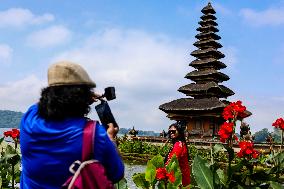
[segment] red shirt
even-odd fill
[[[187,148],[185,143],[181,141],[179,141],[175,143],[172,150],[171,151],[168,155],[167,161],[166,164],[167,165],[171,159],[174,154],[175,154],[178,160],[182,175],[182,182],[183,186],[188,186],[190,183],[190,168],[188,158],[188,153]]]

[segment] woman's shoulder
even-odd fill
[[[186,143],[182,141],[177,141],[174,145],[173,149],[175,149],[177,151],[184,151],[187,147],[186,148]]]
[[[95,126],[95,130],[96,134],[103,135],[107,135],[107,133],[105,127],[102,125],[101,125],[99,121],[95,121],[94,119]]]
[[[181,148],[185,146],[186,146],[185,142],[181,141],[177,141],[174,145],[174,147],[181,147]]]

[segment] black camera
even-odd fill
[[[100,104],[96,105],[95,108],[102,125],[103,124],[106,128],[108,123],[113,123],[116,128],[118,126],[113,115],[109,106],[107,102],[107,101],[112,100],[116,98],[115,92],[115,88],[113,87],[108,87],[104,89],[106,90],[105,91],[103,95],[97,98],[100,100]],[[105,96],[106,100],[103,99]]]

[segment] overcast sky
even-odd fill
[[[192,44],[197,40],[193,37],[198,33],[196,29],[200,20],[201,10],[209,1],[191,0],[88,0],[82,1],[68,0],[0,0],[0,110],[12,110],[25,112],[30,105],[37,102],[41,89],[47,85],[46,71],[49,65],[59,60],[69,60],[80,64],[87,69],[90,75],[97,84],[97,91],[101,93],[106,86],[115,86],[118,98],[109,103],[120,127],[129,128],[133,126],[138,129],[160,132],[173,122],[167,118],[165,113],[158,109],[159,105],[186,96],[176,90],[180,87],[192,82],[183,77],[193,69],[187,65],[194,59],[189,54],[196,49]],[[222,38],[219,42],[224,46],[219,50],[227,56],[222,60],[228,67],[220,71],[229,75],[231,80],[221,83],[234,91],[236,95],[229,97],[230,101],[241,100],[253,114],[247,121],[250,125],[253,132],[265,128],[272,130],[271,124],[276,118],[284,116],[284,33],[284,0],[212,0],[212,6],[216,9],[219,34]],[[97,118],[94,109],[89,117]]]

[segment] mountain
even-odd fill
[[[7,110],[0,110],[0,128],[18,128],[21,120],[21,118],[23,114],[22,112],[18,112]]]
[[[157,133],[153,131],[147,131],[137,130],[138,132],[137,136],[159,136],[160,134],[161,133]],[[125,135],[123,134],[128,134],[128,132],[132,129],[128,128],[120,128],[118,134]]]

